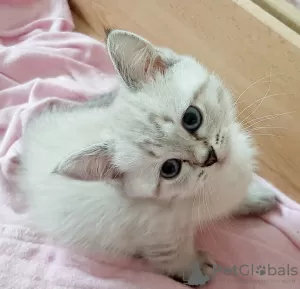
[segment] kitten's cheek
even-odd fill
[[[156,183],[152,182],[148,179],[147,181],[143,178],[131,176],[129,176],[125,174],[124,176],[123,183],[123,190],[126,196],[133,198],[141,198],[145,199],[150,198],[155,198],[156,196],[157,191],[157,187]]]
[[[222,167],[222,165],[226,165],[229,161],[231,157],[231,153],[230,148],[229,146],[221,150],[218,157],[219,163]]]

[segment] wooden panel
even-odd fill
[[[298,33],[291,29],[286,25],[282,22],[266,11],[262,9],[252,1],[250,0],[231,0],[234,2],[238,5],[244,9],[268,27],[274,32],[278,34],[286,40],[300,49],[300,37]]]
[[[300,40],[294,32],[289,30],[253,3],[245,0],[236,0],[239,5],[229,0],[191,0],[187,1],[177,0],[73,0],[72,2],[78,9],[87,23],[92,27],[90,33],[99,39],[103,38],[103,26],[109,26],[122,28],[141,34],[158,45],[167,46],[179,52],[193,55],[210,69],[218,73],[237,98],[241,96],[237,104],[242,113],[239,118],[249,125],[254,123],[257,117],[284,114],[281,116],[256,124],[255,127],[266,127],[253,132],[260,150],[261,174],[294,198],[300,201],[300,133],[299,129],[300,117]],[[266,95],[271,95],[262,101],[257,101]],[[288,129],[267,127],[269,125],[275,127],[285,127]],[[285,36],[274,33],[273,29]],[[80,22],[77,29],[81,30]],[[294,44],[285,39],[290,39]]]
[[[255,3],[261,7],[288,26],[295,31],[300,34],[300,11],[296,7],[285,0],[251,0]]]

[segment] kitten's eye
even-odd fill
[[[202,123],[202,115],[200,111],[196,107],[192,106],[190,106],[185,112],[182,119],[182,124],[183,126],[188,132],[193,133],[197,131],[201,125]]]
[[[182,164],[181,160],[177,159],[169,159],[162,165],[160,173],[162,177],[166,179],[170,179],[174,178],[179,175],[179,174],[181,170]]]

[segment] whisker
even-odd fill
[[[249,131],[247,132],[250,133],[254,131],[256,131],[262,129],[289,129],[285,127],[279,127],[267,126],[265,127],[256,127]]]
[[[211,218],[213,217],[211,215],[209,211],[208,213],[210,217],[211,223],[214,230],[216,226],[215,218]],[[211,192],[212,190],[210,186],[208,185],[209,188],[208,193],[208,198],[210,199],[210,203],[212,203],[212,196]]]
[[[202,199],[202,203],[205,204],[205,192],[202,193],[204,194],[199,195],[203,198],[199,198],[198,201],[197,211],[198,213],[198,227],[203,230],[208,229],[207,222],[201,222],[199,210],[200,210],[201,199]]]
[[[192,206],[192,218],[194,218],[194,210],[196,198],[196,195],[194,195]],[[199,216],[198,214],[198,218],[199,220]],[[199,215],[199,212],[198,213]]]
[[[205,222],[203,222],[204,225],[207,231],[208,231],[211,236],[212,236],[209,228],[209,223],[206,219]],[[205,205],[205,209],[207,212],[207,208],[206,195],[206,189],[203,194],[203,200]],[[198,211],[200,208],[200,206],[198,206]]]
[[[245,120],[249,118],[249,116],[251,116],[259,107],[266,98],[271,97],[265,95],[265,96],[255,101],[251,104],[246,107],[237,115],[235,119],[237,120],[242,113],[252,106],[258,102],[259,102],[257,106],[254,110],[252,110],[250,114],[239,123],[243,124],[245,121]]]
[[[228,217],[227,215],[221,217],[220,215],[217,219],[218,223],[223,227],[221,228],[224,228],[228,230],[231,225],[232,227],[232,223],[231,221]]]
[[[275,94],[267,95],[263,97],[262,98],[255,101],[251,104],[249,105],[240,112],[236,118],[236,119],[246,110],[252,106],[256,103],[259,102],[259,103],[255,109],[245,118],[240,122],[243,123],[253,114],[253,113],[257,111],[257,110],[265,99],[276,96],[283,95],[292,95],[295,93],[277,93]]]
[[[252,87],[256,84],[260,82],[265,79],[269,79],[268,78],[270,79],[267,81],[262,82],[262,83],[267,82],[271,82],[271,78],[275,76],[284,75],[284,73],[280,73],[278,74],[273,74],[273,75],[271,74],[267,76],[261,78],[251,84],[241,93],[237,99],[234,104],[234,108],[237,104],[239,99]]]
[[[248,128],[256,124],[266,120],[270,120],[278,117],[281,116],[289,114],[296,112],[295,111],[291,112],[287,112],[273,115],[269,115],[256,118],[245,123],[250,126],[246,127],[247,128]],[[242,122],[241,124],[243,124]]]
[[[222,218],[220,219],[226,222],[224,223],[227,224],[228,228],[227,226],[227,229],[233,225],[233,221],[232,223],[233,218],[230,218],[230,216],[226,215]]]
[[[200,202],[200,198],[201,194],[200,196],[194,195],[192,206],[192,218],[194,218],[194,211],[196,200],[197,196],[199,200],[199,204]],[[193,186],[192,190],[193,192],[198,182],[198,179],[197,179]],[[200,217],[199,210],[197,211],[198,215],[198,220],[200,224]]]
[[[284,137],[282,135],[268,134],[252,134],[252,136],[271,136],[280,137]]]
[[[215,243],[217,243],[217,241],[214,236],[211,230],[210,229],[210,225],[214,228],[215,225],[214,220],[211,215],[210,213],[208,204],[207,200],[208,198],[212,199],[211,198],[210,188],[208,188],[207,193],[208,191],[208,195],[204,194],[205,196],[205,198],[206,202],[205,200],[206,209],[208,216],[209,222],[207,227],[208,231],[212,238]]]
[[[261,101],[258,105],[258,107],[267,96],[270,90],[271,86],[271,80],[269,83],[268,89],[265,95],[263,95],[265,96],[261,98],[253,102],[253,103],[249,105],[240,112],[236,118],[237,119],[243,112],[256,103],[256,102]]]
[[[216,222],[214,224],[215,228],[218,229],[217,225],[218,227],[219,223],[220,225],[224,225],[228,228],[232,225],[231,221],[227,215],[226,215],[222,217],[220,216],[218,216],[215,218]],[[209,187],[209,194],[211,198],[211,192],[212,190],[210,186]],[[218,198],[217,197],[216,201],[219,201],[219,195]]]

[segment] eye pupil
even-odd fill
[[[192,106],[190,106],[186,111],[183,116],[182,120],[182,124],[183,126],[188,132],[193,133],[197,131],[201,125],[202,123],[202,116],[200,111],[196,107]]]
[[[175,177],[180,173],[182,164],[180,160],[178,159],[169,159],[162,165],[161,172],[161,176],[166,179],[171,179]]]
[[[184,116],[183,120],[185,124],[191,125],[195,125],[197,122],[197,117],[194,113],[188,112],[184,115]]]

